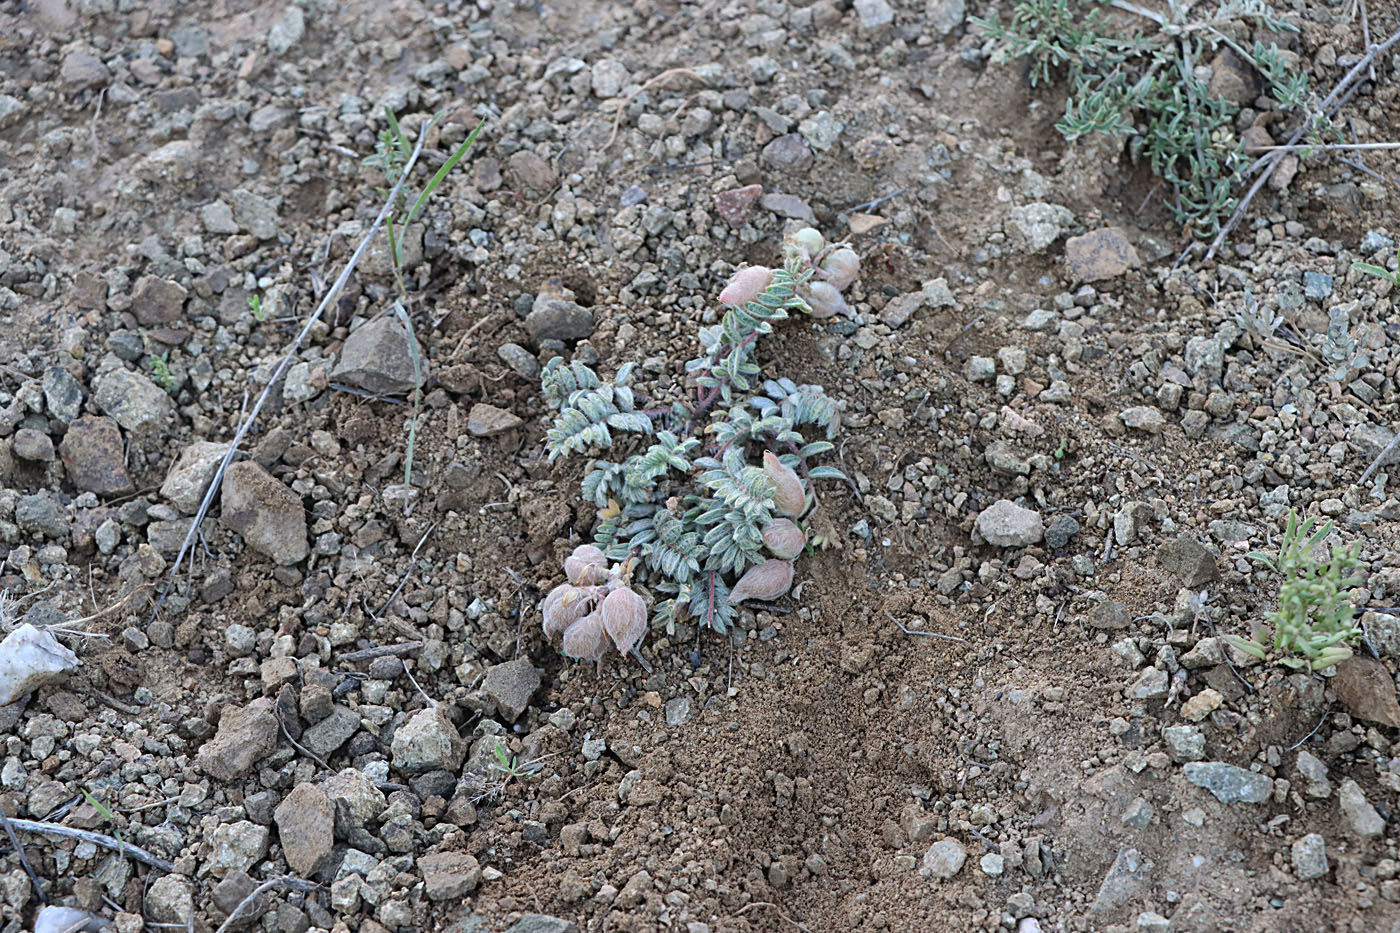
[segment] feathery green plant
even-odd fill
[[[1257,42],[1249,49],[1226,34],[1230,27],[1248,20],[1275,31],[1297,29],[1277,17],[1263,0],[1222,0],[1212,14],[1204,14],[1188,0],[1169,0],[1166,15],[1122,0],[1019,0],[1006,25],[974,17],[973,21],[1001,43],[994,60],[1027,59],[1032,86],[1048,81],[1056,73],[1066,73],[1069,84],[1064,116],[1055,126],[1070,143],[1095,132],[1128,139],[1133,159],[1146,158],[1153,172],[1171,187],[1165,201],[1176,219],[1199,237],[1214,237],[1239,200],[1236,193],[1248,161],[1231,125],[1238,107],[1211,92],[1195,69],[1224,45],[1256,69],[1281,110],[1300,110],[1310,102],[1306,73],[1289,69],[1277,46]],[[1154,33],[1129,37],[1112,36],[1100,12],[1105,5],[1156,23]]]
[[[604,650],[590,633],[586,649],[571,650],[571,628],[594,618],[586,610],[625,583],[651,590],[654,622],[673,632],[676,620],[691,617],[723,634],[737,616],[737,603],[746,598],[777,598],[791,583],[791,562],[807,544],[808,535],[798,523],[811,502],[810,481],[845,477],[834,467],[811,465],[813,458],[830,451],[839,424],[838,405],[816,385],[800,385],[788,378],[762,379],[754,353],[757,340],[792,312],[809,311],[824,317],[846,307],[839,293],[857,277],[859,260],[848,247],[827,244],[815,230],[805,229],[787,238],[784,265],[773,270],[754,266],[740,271],[719,298],[728,308],[720,321],[699,331],[700,353],[684,365],[695,396],[661,404],[634,389],[635,367],[625,362],[608,382],[583,362],[553,358],[540,376],[544,398],[558,413],[544,440],[550,461],[572,453],[594,456],[581,486],[583,497],[599,509],[593,532],[598,551],[583,545],[565,567],[571,581],[558,587],[545,606],[545,631],[564,635],[565,652],[590,659]],[[628,623],[626,638],[608,630],[625,654],[639,639]],[[606,606],[599,625],[609,625]],[[573,645],[586,644],[575,632]],[[803,430],[821,435],[809,440]]]
[[[1290,512],[1277,555],[1272,556],[1256,551],[1248,556],[1282,577],[1277,609],[1264,615],[1273,628],[1273,649],[1300,657],[1275,657],[1277,663],[1299,670],[1319,670],[1342,661],[1353,654],[1348,643],[1356,643],[1363,631],[1352,623],[1355,611],[1346,591],[1356,584],[1349,576],[1359,564],[1356,544],[1342,549],[1332,545],[1326,561],[1320,560],[1312,553],[1334,530],[1331,520],[1317,528],[1317,519],[1310,518],[1300,524],[1295,513]],[[1262,661],[1269,658],[1263,635],[1250,640],[1230,634],[1225,638],[1240,650]]]

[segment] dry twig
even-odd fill
[[[277,889],[307,892],[317,890],[320,886],[312,882],[289,876],[281,876],[264,882],[247,895],[226,918],[215,933],[226,933],[236,923],[243,918],[243,912],[256,902],[260,896],[270,890]]]
[[[6,821],[17,830],[45,835],[64,837],[88,842],[114,850],[170,874],[174,870],[173,864],[131,843],[116,839],[101,833],[79,829],[56,823],[43,822],[14,818],[10,818]]]
[[[607,142],[603,148],[603,152],[612,147],[617,137],[626,107],[637,97],[653,86],[670,77],[677,75],[687,75],[703,83],[709,84],[707,80],[690,68],[680,67],[665,70],[644,82],[636,91],[624,98],[618,106],[612,130]]]

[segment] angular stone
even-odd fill
[[[1145,669],[1128,689],[1129,698],[1142,700],[1166,696],[1169,686],[1169,676],[1166,671],[1154,667],[1150,667]]]
[[[1041,202],[1029,204],[1012,208],[1005,223],[1006,231],[1017,245],[1034,253],[1045,250],[1074,223],[1074,215],[1069,209],[1060,205]]]
[[[523,323],[537,346],[543,341],[556,340],[568,343],[588,338],[594,331],[596,325],[593,312],[571,301],[543,290],[535,299],[531,310]]]
[[[530,699],[541,684],[540,676],[528,656],[493,666],[486,673],[482,687],[487,696],[491,699],[506,722],[514,722],[528,707]]]
[[[812,152],[800,134],[790,133],[773,138],[760,152],[760,162],[764,167],[775,171],[791,173],[801,173],[810,168],[813,162]]]
[[[1109,227],[1089,232],[1081,236],[1068,238],[1065,245],[1065,259],[1071,280],[1079,282],[1096,282],[1116,277],[1140,264],[1139,255],[1121,228]]]
[[[1304,836],[1291,845],[1291,860],[1295,874],[1301,880],[1306,881],[1323,877],[1328,873],[1329,867],[1325,849],[1325,838],[1319,834],[1313,833]]]
[[[90,52],[79,50],[75,50],[64,57],[60,69],[60,76],[65,87],[70,90],[81,90],[99,87],[109,82],[111,78],[111,73],[104,63]]]
[[[1102,881],[1090,911],[1096,914],[1114,911],[1124,906],[1137,896],[1146,886],[1149,878],[1149,866],[1136,848],[1122,848],[1118,853]]]
[[[272,202],[245,189],[237,189],[231,195],[233,215],[240,229],[261,240],[268,240],[277,237],[279,226],[277,208]]]
[[[147,274],[138,281],[132,295],[131,310],[140,324],[147,326],[165,324],[175,324],[183,319],[183,307],[188,294],[180,284]]]
[[[713,197],[717,213],[732,227],[739,227],[744,224],[753,206],[764,192],[762,184],[752,184],[743,187],[731,189],[717,193]]]
[[[150,920],[160,923],[186,924],[193,916],[194,910],[193,893],[189,879],[179,874],[165,874],[156,879],[146,891],[143,903],[144,911]]]
[[[523,425],[523,420],[512,412],[481,402],[474,404],[468,415],[467,428],[470,435],[478,437],[492,437],[515,429]]]
[[[1383,663],[1374,659],[1357,655],[1338,663],[1336,675],[1330,680],[1329,689],[1354,717],[1391,727],[1400,727],[1400,709],[1394,681]]]
[[[951,839],[943,839],[931,845],[924,855],[922,861],[922,869],[929,877],[940,880],[950,879],[958,873],[968,858],[966,850],[958,841]]]
[[[543,194],[555,186],[558,179],[557,173],[550,163],[533,151],[523,149],[511,154],[507,159],[505,169],[506,174],[515,184],[520,185],[537,194]]]
[[[164,431],[175,416],[175,407],[168,394],[143,375],[123,368],[110,371],[98,379],[95,385],[94,399],[101,410],[112,418],[125,430],[136,435],[157,435]]]
[[[75,487],[82,492],[91,492],[103,497],[124,495],[133,491],[134,485],[125,467],[125,452],[120,429],[113,419],[100,416],[84,416],[73,420],[59,447],[59,454]]]
[[[345,839],[352,830],[363,830],[366,825],[384,811],[386,804],[385,796],[364,773],[354,768],[346,768],[324,782],[323,789],[335,811],[337,835]]]
[[[222,781],[231,781],[246,774],[258,760],[275,750],[280,731],[269,700],[256,700],[245,708],[229,707],[222,712],[217,733],[198,750],[197,763],[209,776]]]
[[[213,831],[210,838],[210,854],[204,865],[217,876],[232,871],[247,871],[267,854],[270,836],[268,828],[247,820],[242,820],[232,823],[222,824]]]
[[[1325,799],[1331,795],[1332,789],[1328,774],[1328,769],[1324,763],[1304,749],[1299,751],[1296,762],[1296,769],[1302,780],[1303,792],[1311,798]]]
[[[361,720],[358,714],[346,707],[337,705],[324,717],[306,729],[302,735],[301,742],[308,750],[324,760],[328,758],[341,748],[360,728]]]
[[[1182,585],[1193,589],[1201,587],[1220,578],[1219,570],[1213,553],[1191,535],[1183,534],[1166,542],[1158,549],[1157,557],[1164,569],[1178,577]]]
[[[303,878],[311,876],[321,870],[329,860],[334,843],[334,810],[324,790],[308,782],[302,782],[295,787],[276,809],[274,816],[284,857],[294,874]]]
[[[439,852],[420,856],[418,866],[424,877],[424,889],[429,901],[460,900],[477,888],[482,878],[482,873],[477,858],[464,852]]]
[[[196,441],[186,446],[170,469],[160,489],[161,495],[184,514],[196,514],[218,466],[228,449],[229,444],[204,441]]]
[[[410,774],[442,769],[454,771],[461,766],[468,748],[441,704],[436,704],[415,714],[395,731],[391,745],[393,764],[396,769]]]
[[[1172,726],[1163,729],[1163,739],[1173,760],[1178,762],[1199,761],[1204,757],[1205,739],[1197,726]]]
[[[251,460],[232,464],[225,473],[221,487],[222,501],[221,520],[224,525],[242,536],[249,547],[281,565],[294,564],[309,555],[305,509],[301,497]]]
[[[385,316],[361,326],[346,339],[339,361],[332,374],[333,379],[381,395],[405,394],[422,385],[428,374],[427,363],[420,348],[415,347],[410,336],[400,321],[393,317]],[[415,349],[418,363],[416,372],[414,361]]]
[[[50,418],[64,425],[69,425],[80,415],[83,398],[83,390],[81,384],[65,369],[55,366],[46,370],[43,382],[43,389],[46,408]]]
[[[1019,547],[1034,544],[1043,539],[1044,527],[1040,514],[1036,511],[1021,507],[1008,500],[1000,500],[981,512],[976,519],[975,529],[989,544],[1002,547]]]
[[[15,456],[23,460],[34,462],[51,462],[54,458],[54,449],[52,441],[48,435],[36,429],[25,427],[17,430],[12,438],[11,449]]]
[[[571,921],[548,915],[540,914],[526,914],[518,921],[507,929],[504,933],[578,933],[579,929],[578,925]],[[462,933],[470,933],[469,930]]]
[[[1167,422],[1165,418],[1157,408],[1150,406],[1135,406],[1124,410],[1120,413],[1120,417],[1126,427],[1144,432],[1153,435],[1159,435],[1165,430]]]
[[[1368,800],[1355,780],[1347,779],[1341,783],[1338,795],[1339,808],[1348,826],[1355,835],[1364,838],[1379,837],[1385,832],[1386,821]]]
[[[1273,791],[1273,778],[1222,762],[1209,762],[1191,762],[1184,766],[1183,773],[1192,783],[1209,791],[1221,802],[1229,804],[1242,802],[1261,803],[1269,799]]]

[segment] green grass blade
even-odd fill
[[[387,119],[395,139],[395,144],[405,159],[409,156],[412,150],[407,140],[402,131],[399,123],[392,109],[386,105],[384,108]]]
[[[416,218],[430,196],[446,176],[457,164],[471,147],[484,126],[484,118],[452,155],[438,170],[415,202],[406,219],[405,226]]]
[[[411,474],[416,441],[417,420],[419,416],[422,378],[418,343],[411,320],[403,308],[402,304],[396,301],[393,307],[394,313],[405,327],[408,334],[415,381],[413,396],[413,415],[410,422],[405,460],[405,506],[409,503],[408,495],[411,489]]]
[[[395,235],[392,214],[385,217],[386,225],[386,232],[389,240],[391,251],[391,261],[395,269],[401,267],[402,261],[399,240]]]

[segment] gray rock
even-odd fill
[[[1112,631],[1120,631],[1128,628],[1132,623],[1132,615],[1125,605],[1119,601],[1108,599],[1102,599],[1088,612],[1086,620],[1091,627],[1099,630]]]
[[[1332,788],[1328,775],[1328,769],[1324,763],[1304,749],[1299,751],[1296,762],[1296,769],[1302,780],[1303,791],[1307,796],[1324,800],[1332,794]]]
[[[1145,829],[1151,822],[1155,815],[1155,809],[1149,801],[1142,797],[1138,797],[1129,803],[1121,818],[1122,823],[1137,829]]]
[[[1074,215],[1069,209],[1060,205],[1041,202],[1029,204],[1012,208],[1005,224],[1007,234],[1021,247],[1031,252],[1039,252],[1049,247],[1074,223]]]
[[[1191,762],[1184,766],[1183,773],[1192,783],[1209,791],[1220,801],[1228,804],[1244,802],[1259,803],[1268,800],[1273,791],[1273,780],[1267,776],[1222,762]]]
[[[210,853],[203,865],[216,875],[222,875],[231,871],[247,871],[267,854],[270,837],[269,828],[246,820],[219,825],[209,837]]]
[[[1205,747],[1205,738],[1198,726],[1167,726],[1163,731],[1163,738],[1169,754],[1174,761],[1181,762],[1199,761],[1204,757]]]
[[[224,877],[215,884],[210,894],[214,906],[226,916],[234,911],[248,899],[258,887],[258,883],[247,872],[235,869],[226,873]],[[272,899],[265,893],[245,906],[240,914],[250,922],[264,913],[270,906]]]
[[[113,419],[99,416],[82,416],[72,422],[59,447],[59,453],[66,467],[70,479],[79,491],[91,492],[103,497],[124,495],[134,490],[133,482],[125,467],[125,449],[119,427]]]
[[[1067,546],[1070,540],[1080,529],[1079,523],[1073,516],[1062,514],[1052,519],[1045,531],[1045,541],[1052,548],[1058,549]]]
[[[301,877],[308,877],[320,871],[330,859],[334,843],[334,810],[324,790],[308,782],[302,782],[295,787],[276,809],[274,816],[284,857],[294,874]]]
[[[221,487],[222,502],[221,520],[224,525],[242,536],[249,547],[280,565],[294,564],[309,555],[306,517],[301,497],[251,460],[232,464],[225,473]]]
[[[541,367],[536,357],[523,347],[514,343],[507,343],[498,348],[497,355],[503,361],[514,371],[523,378],[530,380],[538,379]]]
[[[255,700],[245,708],[226,707],[221,716],[217,733],[199,749],[196,760],[201,769],[217,780],[231,781],[246,774],[258,760],[275,750],[279,732],[277,721],[269,700]]]
[[[194,912],[193,893],[190,880],[182,875],[173,873],[162,875],[149,885],[145,893],[143,903],[144,909],[150,920],[160,923],[171,923],[184,925],[190,921]]]
[[[1010,442],[1003,440],[997,440],[988,444],[984,451],[984,458],[987,463],[995,472],[1009,476],[1025,476],[1029,474],[1031,469],[1029,462],[1018,454],[1014,446]]]
[[[1197,588],[1219,579],[1220,575],[1214,554],[1191,535],[1183,534],[1165,543],[1158,549],[1157,556],[1164,569],[1177,576],[1184,587]]]
[[[534,300],[532,307],[524,322],[527,330],[537,346],[544,341],[555,340],[567,343],[585,339],[592,335],[596,325],[592,311],[582,307],[570,300],[542,291]]]
[[[1214,637],[1206,637],[1200,639],[1192,649],[1180,658],[1181,665],[1190,670],[1211,667],[1223,663],[1224,655],[1219,639]]]
[[[99,87],[109,82],[112,74],[102,61],[87,51],[75,50],[64,57],[60,69],[60,76],[66,89],[76,91]]]
[[[467,751],[467,746],[441,704],[436,704],[415,714],[395,731],[391,745],[393,766],[400,771],[411,774],[441,769],[455,771],[461,766]]]
[[[274,54],[283,55],[299,43],[305,34],[305,17],[301,8],[295,5],[289,5],[280,20],[269,29],[267,37],[268,46]]]
[[[345,838],[354,830],[363,831],[367,824],[384,811],[386,804],[385,796],[364,773],[354,768],[346,768],[327,780],[322,787],[335,812],[336,832],[339,837]]]
[[[160,489],[161,495],[184,514],[196,513],[218,466],[228,449],[229,444],[204,441],[196,441],[186,446],[170,469]]]
[[[1291,845],[1291,859],[1294,872],[1299,879],[1305,881],[1323,877],[1328,873],[1329,867],[1325,849],[1325,838],[1319,834],[1313,833],[1304,836]]]
[[[803,173],[813,164],[813,155],[806,142],[800,134],[789,133],[777,137],[770,141],[761,151],[759,159],[762,166],[771,170],[788,173]]]
[[[759,184],[753,184],[716,193],[713,197],[716,210],[723,219],[732,227],[743,226],[753,206],[764,193],[763,186]]]
[[[1304,294],[1307,298],[1320,301],[1330,296],[1333,291],[1334,276],[1323,273],[1309,271],[1303,273]]]
[[[1091,907],[1092,913],[1105,913],[1119,909],[1131,901],[1146,887],[1150,872],[1150,864],[1143,859],[1139,851],[1134,848],[1122,848],[1117,854],[1102,882]]]
[[[940,880],[950,879],[960,871],[967,859],[967,852],[960,843],[952,839],[943,839],[931,845],[924,855],[922,861],[923,872],[932,878]]]
[[[1358,456],[1362,462],[1368,466],[1379,457],[1381,467],[1392,465],[1400,461],[1400,444],[1390,447],[1395,438],[1395,432],[1384,426],[1370,421],[1362,421],[1351,428],[1347,437],[1347,444]]]
[[[418,867],[424,878],[424,891],[430,901],[460,900],[478,887],[483,876],[477,858],[464,852],[449,852],[431,853],[418,858]]]
[[[1154,435],[1161,434],[1166,427],[1166,419],[1157,408],[1149,406],[1134,406],[1122,411],[1120,417],[1126,427]]]
[[[941,36],[946,36],[963,23],[966,15],[966,5],[965,0],[929,0],[925,6],[925,14],[927,23]]]
[[[19,497],[14,507],[14,521],[24,533],[55,540],[67,537],[69,528],[69,519],[66,509],[57,502],[49,492],[45,491],[38,493]]]
[[[591,71],[592,94],[599,99],[616,98],[631,79],[630,73],[625,66],[613,59],[602,59],[593,64]]]
[[[543,914],[527,914],[507,929],[504,933],[578,933],[579,927],[571,921]]]
[[[278,234],[279,225],[277,208],[272,202],[245,189],[237,189],[231,195],[233,215],[239,229],[248,233],[260,240],[274,239]]]
[[[827,151],[835,144],[844,128],[844,124],[834,118],[829,111],[823,110],[802,121],[799,126],[799,132],[813,148],[819,151]]]
[[[64,425],[69,425],[80,415],[83,398],[82,386],[68,371],[60,367],[51,367],[44,373],[43,388],[46,406],[50,418]]]
[[[6,129],[23,121],[29,111],[28,106],[22,101],[10,95],[0,95],[0,130]]]
[[[1039,542],[1044,537],[1044,527],[1040,514],[1034,510],[1023,508],[1008,500],[1001,500],[980,512],[975,523],[975,530],[990,544],[1001,547],[1016,547],[1027,546]]]
[[[1169,676],[1166,671],[1153,667],[1147,667],[1128,688],[1128,698],[1141,700],[1165,696],[1169,687]]]
[[[200,209],[199,216],[202,226],[206,232],[217,235],[229,235],[238,233],[240,229],[234,217],[232,208],[226,203],[222,201],[213,201]]]
[[[1190,374],[1203,376],[1212,382],[1219,382],[1223,368],[1225,347],[1221,338],[1214,337],[1196,336],[1188,339],[1184,352],[1184,362],[1186,371]]]
[[[855,0],[854,7],[856,11],[862,28],[868,30],[872,30],[887,26],[893,22],[894,14],[890,4],[884,0]]]
[[[123,368],[111,370],[95,382],[94,399],[101,410],[112,418],[126,431],[139,436],[147,436],[161,434],[175,417],[175,407],[168,394],[141,374]]]
[[[484,403],[479,402],[474,404],[468,415],[467,426],[468,433],[477,437],[492,437],[519,428],[524,421],[512,412]]]
[[[511,154],[507,159],[505,167],[506,175],[516,183],[538,194],[542,194],[555,187],[558,181],[557,173],[547,160],[531,150],[523,149]]]
[[[528,656],[493,666],[486,673],[482,688],[495,705],[506,722],[513,722],[525,711],[534,692],[540,687],[541,679]]]
[[[14,455],[24,460],[34,462],[52,462],[54,458],[54,447],[52,441],[48,435],[33,428],[24,427],[17,430],[12,439],[11,448]]]
[[[692,705],[690,699],[685,697],[679,697],[665,702],[664,709],[666,723],[669,728],[676,728],[688,722],[692,716]]]
[[[360,728],[361,720],[358,714],[346,707],[337,705],[324,717],[306,729],[301,738],[301,743],[314,754],[323,759],[327,759],[342,747]]]
[[[131,310],[140,324],[147,326],[173,324],[182,320],[184,303],[188,295],[187,291],[177,283],[147,274],[138,281],[133,292]]]
[[[405,394],[422,385],[428,374],[426,359],[419,348],[414,347],[411,336],[395,317],[385,316],[360,327],[347,337],[339,361],[332,374],[333,379],[381,395]],[[418,367],[415,375],[414,354],[417,350]]]
[[[1338,795],[1339,808],[1349,828],[1358,837],[1367,838],[1380,836],[1385,832],[1386,821],[1370,803],[1355,780],[1347,779],[1341,783]]]

